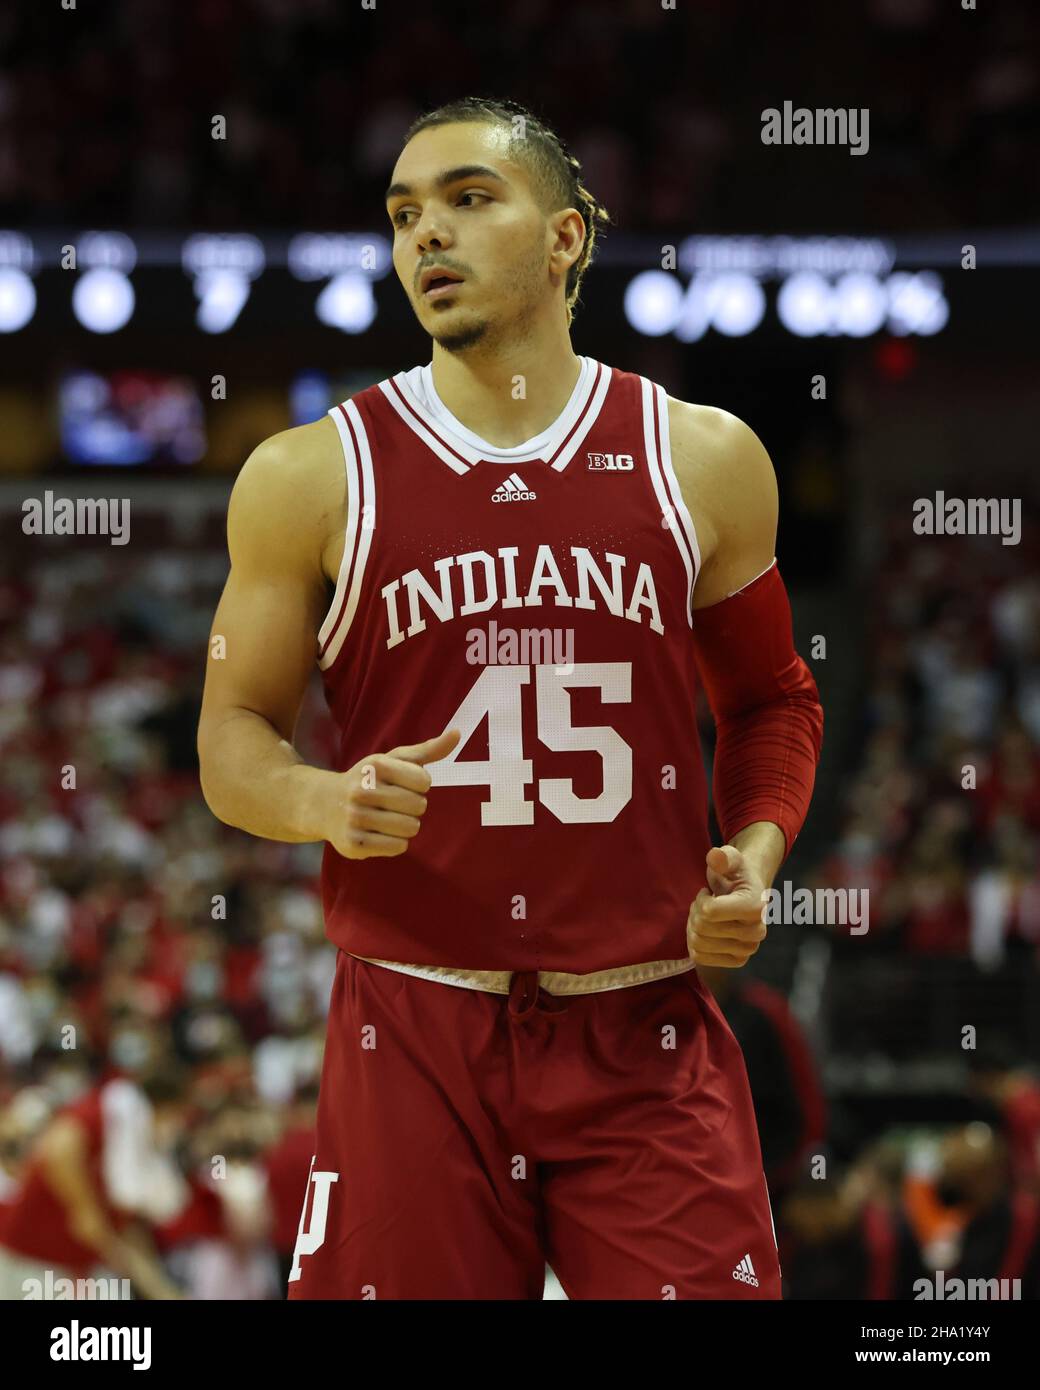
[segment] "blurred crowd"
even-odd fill
[[[819,868],[818,883],[852,883],[870,888],[870,931],[846,949],[971,959],[982,978],[1006,965],[1035,977],[1040,957],[1040,568],[1035,537],[1026,536],[1022,547],[1005,547],[992,537],[916,538],[903,526],[872,570],[868,607],[868,670],[857,745],[863,752],[845,790],[845,817],[831,855]]]
[[[96,1126],[98,1093],[116,1077],[159,1088],[164,1104],[175,1106],[176,1166],[187,1184],[170,1228],[148,1223],[185,1290],[204,1297],[277,1297],[282,1292],[305,1182],[335,950],[325,941],[317,886],[320,846],[282,846],[220,827],[201,800],[193,745],[205,642],[227,563],[222,555],[167,551],[136,561],[108,548],[47,560],[0,583],[0,1157],[0,1249],[4,1246],[4,1213],[17,1199],[29,1150],[61,1107],[79,1107]],[[299,737],[315,758],[330,759],[329,728],[316,691],[308,694]]]
[[[335,0],[138,0],[132,5],[100,0],[83,16],[60,6],[11,6],[0,17],[0,224],[56,225],[66,221],[220,229],[355,228],[372,224],[405,128],[422,111],[465,94],[511,97],[553,123],[584,164],[587,184],[626,230],[888,231],[904,227],[1019,223],[1038,213],[1040,10],[1026,0],[963,9],[940,0],[873,0],[837,8],[818,0],[785,7],[719,0],[669,8],[642,0],[581,0],[562,8],[545,0],[520,0],[488,10],[447,0],[436,8],[344,5]],[[852,179],[827,177],[828,161],[849,161],[848,151],[762,146],[761,112],[790,100],[796,106],[869,108],[869,146]],[[213,119],[226,119],[226,137],[213,139]]]

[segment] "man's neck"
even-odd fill
[[[549,346],[526,343],[485,356],[449,354],[434,344],[432,367],[433,386],[444,405],[462,424],[496,448],[510,448],[538,435],[556,420],[572,395],[581,370],[581,359],[575,354],[568,336]]]

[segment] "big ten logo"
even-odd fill
[[[588,469],[594,471],[630,471],[634,469],[634,463],[633,456],[629,454],[591,453],[588,453]]]

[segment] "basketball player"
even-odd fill
[[[743,966],[764,938],[762,897],[804,821],[823,727],[815,683],[793,648],[790,608],[774,559],[777,495],[771,463],[752,430],[724,411],[674,400],[651,381],[573,352],[568,327],[603,212],[580,183],[580,167],[550,130],[512,103],[466,99],[422,118],[408,134],[386,195],[397,272],[433,348],[432,360],[362,391],[317,422],[263,442],[241,470],[229,507],[230,575],[215,618],[199,736],[203,795],[220,820],[273,840],[326,842],[322,882],[328,936],[340,948],[320,1093],[316,1144],[290,1277],[290,1298],[541,1298],[546,1260],[570,1298],[779,1298],[780,1274],[756,1127],[741,1051],[695,965]],[[316,659],[341,737],[336,771],[307,767],[292,746],[297,711]],[[714,799],[725,844],[711,848],[695,710],[699,670],[718,726]]]
[[[174,1216],[188,1195],[186,1187],[157,1137],[157,1132],[180,1128],[184,1117],[183,1084],[175,1070],[159,1066],[135,1078],[113,1075],[52,1116],[34,1144],[20,1182],[0,1220],[0,1300],[67,1298],[78,1280],[128,1279],[140,1299],[180,1299],[181,1295],[158,1258],[151,1232],[155,1225]]]

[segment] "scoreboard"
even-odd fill
[[[981,233],[974,241],[967,232],[921,238],[690,236],[670,243],[630,237],[606,239],[590,274],[610,273],[609,293],[631,331],[646,336],[674,335],[687,343],[712,332],[725,337],[746,337],[772,322],[782,331],[795,336],[933,335],[946,329],[950,316],[949,279],[997,268],[1036,268],[1040,233]],[[234,329],[263,290],[279,279],[279,302],[293,304],[292,323],[311,319],[344,335],[363,335],[373,327],[386,304],[380,283],[393,275],[391,241],[381,233],[306,232],[262,235],[249,232],[135,233],[123,230],[0,231],[0,334],[18,334],[39,314],[68,315],[89,334],[108,335],[128,330],[138,316],[149,319],[149,305],[142,293],[142,272],[160,271],[175,294],[162,296],[164,313],[174,312],[177,327],[192,325],[200,334],[221,335]]]

